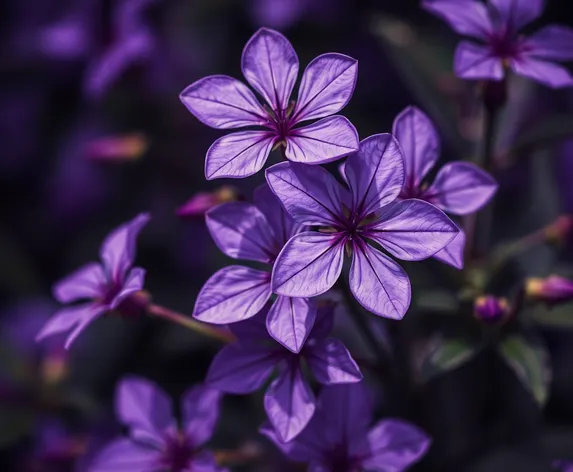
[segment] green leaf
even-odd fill
[[[461,339],[452,339],[446,340],[436,339],[422,356],[419,371],[419,378],[421,382],[426,382],[435,377],[460,367],[474,357],[478,351],[478,347],[467,342]]]
[[[544,305],[537,305],[525,313],[536,322],[543,326],[573,329],[573,303],[561,305],[551,307],[551,308]]]
[[[509,366],[515,373],[526,389],[530,391],[537,403],[542,406],[547,401],[551,376],[551,372],[549,355],[545,347],[540,341],[535,342],[529,341],[518,335],[513,335],[502,342],[499,347],[499,351],[502,357]]]

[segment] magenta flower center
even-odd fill
[[[361,464],[359,459],[348,456],[346,445],[340,444],[333,447],[326,457],[326,467],[332,472],[361,472]]]
[[[521,38],[517,37],[509,28],[504,30],[501,30],[492,35],[489,40],[489,46],[492,56],[504,60],[519,59],[524,52],[528,49]]]
[[[296,124],[296,120],[292,120],[292,111],[294,108],[294,102],[292,102],[287,109],[272,110],[266,106],[264,107],[267,112],[269,119],[266,126],[272,130],[277,134],[277,142],[285,141],[294,125]]]
[[[189,467],[193,458],[195,450],[189,438],[182,432],[178,431],[177,433],[166,436],[166,445],[164,453],[161,459],[161,466],[172,472],[181,472]]]

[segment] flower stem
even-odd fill
[[[148,314],[154,316],[165,319],[185,327],[203,335],[216,339],[225,343],[230,343],[236,340],[231,332],[206,323],[201,322],[157,304],[150,304],[147,308]]]

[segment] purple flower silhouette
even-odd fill
[[[273,269],[272,288],[275,293],[286,296],[311,297],[324,293],[334,285],[342,270],[345,249],[353,254],[350,271],[350,289],[358,301],[367,309],[378,315],[400,320],[407,311],[411,298],[409,278],[402,268],[375,247],[379,245],[401,260],[416,261],[430,257],[450,243],[458,233],[458,228],[442,211],[427,202],[413,199],[394,203],[404,184],[404,159],[399,145],[390,134],[380,134],[369,137],[360,143],[360,150],[349,157],[345,165],[345,174],[350,192],[342,186],[322,167],[290,163],[281,163],[267,169],[267,181],[292,217],[299,223],[321,227],[318,232],[303,232],[291,238],[279,254]]]
[[[294,440],[285,444],[278,440],[274,431],[267,427],[262,427],[261,432],[271,439],[291,461],[309,463],[308,471],[333,472],[351,472],[362,470],[385,472],[401,472],[420,459],[428,450],[431,440],[424,432],[407,422],[395,419],[388,419],[377,422],[374,426],[369,427],[372,419],[372,405],[370,395],[363,383],[324,387],[319,397],[316,413],[305,430]]]
[[[272,148],[278,145],[285,146],[285,155],[289,160],[309,164],[327,163],[358,149],[358,135],[352,124],[345,118],[339,115],[329,116],[341,110],[348,102],[353,93],[357,75],[357,61],[345,55],[332,53],[322,55],[314,59],[305,70],[300,85],[297,102],[288,103],[298,74],[299,64],[296,53],[288,40],[277,31],[261,28],[252,37],[245,46],[242,57],[242,71],[248,83],[261,95],[268,105],[262,106],[247,86],[237,80],[223,75],[208,76],[190,85],[180,95],[181,100],[191,113],[206,125],[219,129],[237,128],[255,126],[264,128],[260,130],[240,131],[223,137],[214,142],[207,152],[205,167],[206,178],[242,178],[255,174],[263,167]],[[305,127],[297,127],[302,121],[323,118]]]
[[[324,385],[359,382],[362,378],[362,374],[346,348],[339,340],[327,337],[333,326],[333,306],[329,305],[319,308],[316,322],[308,340],[298,355],[271,340],[268,336],[265,325],[266,309],[251,319],[229,326],[239,340],[223,348],[214,359],[207,375],[206,383],[212,387],[228,393],[239,394],[247,394],[256,391],[266,383],[274,370],[278,371],[277,375],[266,391],[264,401],[265,410],[271,423],[282,441],[291,441],[305,428],[315,411],[315,399],[313,393],[304,377],[303,366],[308,366],[318,382]]]
[[[192,387],[182,396],[180,425],[174,420],[171,402],[165,392],[146,380],[132,377],[121,380],[116,395],[116,413],[122,423],[129,427],[129,437],[113,441],[99,453],[88,468],[88,472],[108,472],[112,471],[133,472],[157,472],[165,470],[172,472],[222,472],[226,470],[217,465],[212,454],[201,447],[211,438],[219,415],[219,406],[221,395],[218,391],[201,386]]]
[[[405,158],[404,163],[405,179],[400,198],[418,198],[429,202],[446,212],[458,215],[466,215],[477,211],[489,201],[498,189],[497,183],[489,174],[472,163],[460,161],[450,162],[440,169],[432,185],[428,186],[424,180],[439,158],[440,148],[440,141],[438,133],[429,117],[416,107],[408,107],[397,116],[393,125],[393,133],[400,144]],[[463,268],[463,255],[465,243],[465,233],[460,230],[458,236],[445,248],[433,256],[439,260],[460,269]]]
[[[224,203],[207,212],[206,220],[208,228],[215,242],[224,253],[233,258],[273,264],[280,251],[289,238],[298,233],[302,228],[285,211],[276,197],[266,184],[254,190],[254,204],[243,202]],[[233,323],[252,317],[263,308],[271,296],[271,273],[247,267],[233,265],[216,272],[205,284],[199,293],[194,310],[194,316],[202,321],[219,324]],[[315,303],[306,298],[294,298],[278,296],[268,312],[267,319],[268,333],[277,341],[293,352],[299,352],[304,344],[314,324],[317,310]]]
[[[53,295],[61,303],[66,304],[89,298],[89,302],[61,309],[46,323],[36,337],[36,341],[58,333],[71,332],[66,339],[65,348],[69,348],[80,333],[98,316],[113,310],[123,311],[132,308],[131,301],[135,304],[132,296],[143,288],[145,273],[144,269],[137,267],[132,268],[136,247],[136,237],[151,217],[147,214],[140,214],[131,221],[120,226],[107,236],[100,249],[101,263],[92,262],[82,267],[56,284],[53,289]]]
[[[573,60],[573,29],[555,25],[547,26],[528,38],[518,35],[520,29],[540,16],[542,12],[544,2],[540,0],[489,0],[487,3],[475,0],[425,0],[422,7],[443,19],[458,33],[482,41],[486,45],[481,45],[467,41],[462,41],[455,52],[454,67],[457,76],[467,79],[477,79],[500,80],[504,78],[506,68],[510,68],[516,73],[555,88],[573,85],[573,78],[565,68],[552,62]]]

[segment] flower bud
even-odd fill
[[[507,299],[503,298],[497,298],[488,294],[487,296],[482,296],[477,298],[474,303],[474,317],[480,321],[487,324],[496,324],[505,319],[509,312],[509,305]]]
[[[571,232],[573,228],[573,216],[569,215],[561,215],[552,223],[545,228],[545,237],[547,242],[557,244],[563,242],[568,236]]]
[[[545,302],[550,305],[571,301],[573,300],[573,281],[563,277],[555,275],[553,275],[546,278],[529,278],[526,282],[526,294],[529,299]]]
[[[239,198],[238,191],[233,187],[225,185],[213,192],[200,192],[196,194],[177,210],[177,215],[183,217],[192,217],[204,215],[206,211],[222,203],[238,200]]]
[[[94,160],[110,162],[120,162],[136,160],[140,158],[147,150],[149,145],[147,138],[141,133],[133,133],[124,135],[103,137],[90,142],[86,146],[85,152],[87,157]]]

